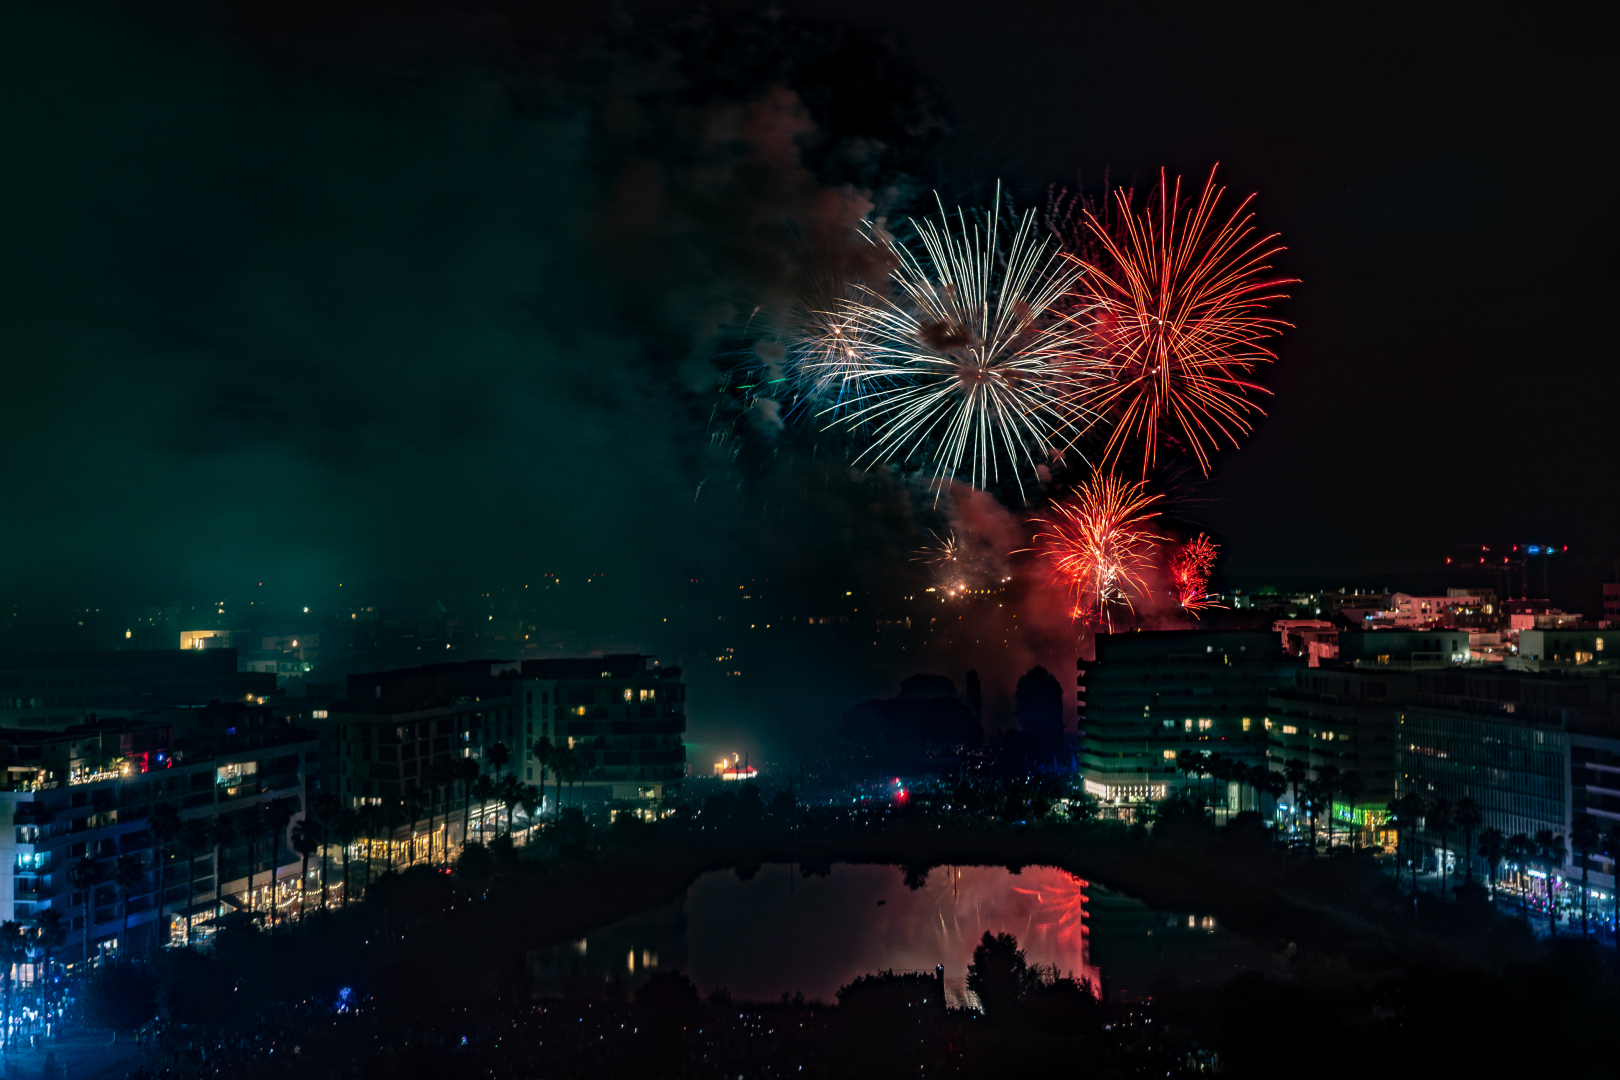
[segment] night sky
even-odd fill
[[[726,413],[717,373],[752,311],[782,297],[783,221],[836,226],[873,201],[900,209],[937,185],[951,197],[977,197],[997,178],[1037,205],[1050,183],[1147,182],[1160,166],[1199,176],[1216,160],[1233,193],[1259,192],[1259,224],[1290,247],[1279,268],[1297,278],[1267,417],[1242,450],[1221,455],[1213,481],[1180,491],[1180,511],[1220,536],[1225,584],[1446,584],[1436,570],[1457,543],[1539,541],[1570,545],[1574,604],[1618,556],[1612,423],[1620,392],[1608,322],[1614,289],[1615,60],[1596,10],[1537,5],[1499,21],[1477,10],[1249,8],[820,1],[787,7],[811,32],[719,5],[711,27],[753,26],[755,37],[667,29],[680,4],[556,19],[527,4],[322,5],[44,5],[8,13],[0,75],[0,336],[6,379],[4,586],[145,604],[209,589],[235,595],[263,580],[285,600],[346,587],[419,592],[604,573],[606,608],[651,617],[693,583],[773,579],[785,611],[901,576],[925,526],[883,482],[850,476],[835,444]],[[864,56],[863,83],[824,57]]]

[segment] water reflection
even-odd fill
[[[706,874],[673,903],[599,930],[570,945],[533,956],[541,992],[566,992],[570,980],[613,980],[633,986],[655,970],[684,969],[703,992],[724,986],[739,998],[765,1000],[797,992],[827,1001],[858,975],[882,969],[931,971],[944,964],[947,994],[954,1005],[966,1004],[965,975],[974,947],[985,931],[1014,933],[1032,963],[1056,966],[1062,974],[1088,979],[1111,996],[1141,997],[1167,978],[1185,982],[1221,981],[1240,968],[1266,962],[1259,950],[1229,937],[1207,916],[1159,911],[1052,867],[1028,867],[1016,874],[1003,867],[934,867],[925,876],[893,866],[838,864],[827,877],[803,877],[794,866],[769,863],[745,881],[729,871]]]

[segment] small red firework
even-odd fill
[[[1161,539],[1150,530],[1157,513],[1147,508],[1160,497],[1147,492],[1144,484],[1124,481],[1111,472],[1095,474],[1068,499],[1053,506],[1054,518],[1035,521],[1046,528],[1036,536],[1039,552],[1050,560],[1056,578],[1074,594],[1073,618],[1091,624],[1111,625],[1111,610],[1115,607],[1131,608],[1131,597],[1146,594],[1142,574],[1151,566],[1153,546]]]
[[[1171,186],[1164,174],[1142,211],[1132,208],[1132,192],[1116,190],[1117,219],[1103,220],[1086,208],[1066,242],[1072,260],[1084,269],[1075,297],[1078,319],[1107,368],[1106,378],[1075,383],[1067,403],[1081,419],[1107,421],[1113,426],[1101,460],[1112,463],[1140,453],[1142,476],[1154,467],[1162,442],[1180,443],[1208,476],[1212,452],[1224,441],[1234,444],[1252,429],[1250,413],[1264,413],[1249,395],[1268,392],[1251,378],[1258,365],[1276,358],[1263,342],[1290,324],[1262,315],[1266,305],[1287,295],[1277,290],[1297,279],[1267,278],[1268,259],[1284,249],[1274,244],[1275,234],[1251,241],[1250,195],[1222,224],[1215,219],[1216,207],[1226,189],[1216,187],[1213,168],[1196,203],[1183,204],[1180,178]]]
[[[1170,557],[1168,569],[1178,599],[1183,609],[1192,613],[1220,606],[1211,601],[1208,591],[1208,581],[1218,554],[1218,546],[1202,532],[1195,537],[1178,546]]]

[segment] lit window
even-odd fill
[[[1209,718],[1202,718],[1198,720],[1198,729],[1201,731],[1207,731],[1211,729],[1213,721]]]
[[[1184,722],[1184,730],[1189,732],[1193,730],[1193,720],[1187,718]]]
[[[1163,758],[1168,761],[1174,761],[1177,755],[1175,750],[1166,750],[1162,752]]]
[[[1282,725],[1282,732],[1287,735],[1293,735],[1298,733],[1297,726],[1291,725]]]
[[[1251,719],[1245,716],[1242,720],[1242,729],[1245,733],[1251,730]]]

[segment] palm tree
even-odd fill
[[[1230,778],[1232,761],[1227,755],[1217,752],[1213,752],[1208,755],[1207,773],[1212,780],[1210,798],[1211,805],[1218,802],[1224,807],[1226,803],[1225,785]],[[1216,781],[1220,785],[1217,789]]]
[[[118,889],[122,919],[122,930],[119,945],[119,953],[121,957],[128,956],[129,899],[144,880],[145,869],[138,854],[121,855],[115,862],[112,873],[112,880]]]
[[[1450,831],[1455,825],[1455,808],[1451,801],[1442,796],[1433,799],[1427,809],[1426,822],[1430,829],[1439,835],[1441,842],[1440,853],[1438,859],[1438,868],[1442,879],[1440,897],[1443,902],[1447,897],[1448,846],[1447,839]]]
[[[3,1004],[0,1008],[0,1047],[8,1054],[11,1049],[11,1033],[12,971],[14,966],[26,962],[28,958],[28,936],[21,924],[9,920],[0,925],[0,979],[3,983]]]
[[[364,840],[363,889],[370,889],[375,858],[375,844],[379,836],[386,836],[385,851],[391,852],[392,834],[385,826],[385,820],[391,812],[382,803],[368,804],[356,809],[354,818],[358,838]]]
[[[273,929],[278,911],[276,896],[277,890],[277,878],[280,848],[286,838],[287,827],[294,814],[293,804],[285,797],[276,797],[263,805],[263,821],[269,841],[271,851],[270,868],[270,920]]]
[[[1309,768],[1304,761],[1297,759],[1286,761],[1283,772],[1284,777],[1291,789],[1291,810],[1296,823],[1299,815],[1299,792],[1301,784],[1309,777]]]
[[[52,960],[56,950],[65,943],[68,931],[66,921],[60,912],[53,907],[45,910],[36,920],[36,934],[45,957],[45,973],[48,980],[51,972]]]
[[[164,922],[166,873],[166,862],[170,852],[170,845],[179,834],[182,824],[177,810],[169,803],[159,803],[153,807],[148,819],[148,829],[154,840],[154,857],[157,873],[157,893],[156,918],[160,926],[167,926]]]
[[[420,820],[423,806],[423,797],[419,789],[411,788],[405,794],[403,800],[403,807],[409,823],[408,840],[409,865],[414,865],[415,855],[416,823]]]
[[[563,753],[562,765],[571,791],[573,785],[587,778],[590,773],[593,755],[591,751],[580,748],[571,748]]]
[[[470,841],[470,808],[474,793],[474,784],[480,774],[478,762],[471,758],[461,758],[456,763],[457,775],[462,788],[463,806],[463,848]]]
[[[1507,858],[1516,866],[1517,874],[1521,879],[1521,914],[1527,924],[1529,920],[1528,913],[1528,883],[1522,880],[1528,863],[1535,857],[1537,849],[1533,841],[1522,832],[1509,837],[1506,843]]]
[[[299,917],[301,921],[305,914],[307,898],[307,880],[310,856],[320,850],[320,825],[313,819],[307,817],[293,825],[291,840],[292,847],[302,858],[299,892]]]
[[[514,774],[502,777],[499,786],[499,798],[506,810],[507,836],[513,832],[513,814],[515,807],[521,803],[523,796],[523,785]]]
[[[559,743],[554,745],[550,753],[551,763],[555,779],[556,793],[556,813],[559,817],[562,804],[563,774],[563,769],[571,750],[565,745]]]
[[[190,934],[194,910],[196,857],[209,848],[210,840],[207,824],[201,819],[192,819],[184,823],[178,837],[178,846],[185,855],[188,873],[187,896],[185,908],[186,942],[189,948],[191,938]]]
[[[1582,814],[1575,822],[1570,837],[1571,843],[1581,859],[1581,922],[1583,938],[1588,932],[1588,864],[1592,855],[1601,846],[1602,835],[1589,815]]]
[[[246,895],[247,899],[247,909],[250,914],[254,911],[254,887],[256,879],[256,860],[259,838],[267,832],[263,805],[256,804],[238,813],[237,820],[240,836],[248,842],[248,871]]]
[[[505,765],[511,761],[511,755],[509,749],[501,742],[497,742],[488,748],[485,757],[490,766],[495,770],[497,777],[501,775]]]
[[[552,766],[555,754],[555,748],[548,738],[535,738],[531,752],[540,769],[540,788],[543,802],[543,792],[546,771]]]
[[[439,809],[446,806],[447,800],[444,796],[451,780],[449,773],[453,767],[447,760],[439,760],[430,764],[427,775],[431,785],[433,812],[429,822],[429,849],[428,858],[429,864],[433,866],[433,839],[437,828],[432,817],[437,816]],[[449,860],[448,841],[448,812],[446,808],[445,823],[444,857],[447,865]]]
[[[1463,851],[1465,860],[1465,885],[1472,886],[1472,856],[1475,832],[1483,823],[1483,812],[1478,803],[1469,796],[1465,795],[1457,801],[1453,809],[1453,817],[1455,825],[1464,835]]]
[[[537,819],[538,813],[543,805],[544,798],[542,789],[535,784],[522,784],[520,804],[525,811],[527,822],[526,834],[531,835]]]
[[[1356,821],[1356,806],[1361,799],[1362,785],[1360,772],[1348,772],[1338,780],[1338,793],[1344,797],[1349,806],[1349,825],[1353,831],[1351,835],[1351,846],[1356,850],[1361,850],[1361,827]]]
[[[224,868],[223,857],[226,850],[237,838],[235,823],[231,818],[222,815],[214,818],[209,827],[209,839],[213,847],[214,888],[216,900],[224,900]]]
[[[1343,776],[1338,766],[1328,765],[1318,770],[1317,779],[1323,792],[1328,825],[1328,843],[1330,852],[1333,846],[1333,837],[1335,821],[1333,810],[1335,796],[1340,793]]]
[[[1257,804],[1258,802],[1258,792],[1264,792],[1275,800],[1288,789],[1288,782],[1282,773],[1272,770],[1265,765],[1257,766],[1257,773],[1252,783],[1257,792]]]
[[[358,816],[352,808],[341,807],[329,823],[331,838],[339,844],[342,863],[342,881],[343,889],[342,906],[346,908],[349,897],[349,846],[357,836]]]
[[[1396,884],[1398,889],[1400,870],[1400,849],[1403,844],[1415,843],[1415,834],[1425,808],[1425,801],[1422,796],[1415,792],[1409,792],[1390,802],[1389,811],[1396,821],[1398,829],[1397,841]],[[1412,879],[1413,898],[1416,898],[1418,888],[1416,860],[1413,864]]]
[[[386,837],[386,861],[388,870],[393,871],[394,847],[393,838],[396,831],[405,823],[406,807],[400,800],[393,799],[379,805],[376,819],[381,826],[381,830]]]
[[[488,774],[479,774],[472,786],[473,793],[480,805],[480,829],[479,834],[480,842],[484,842],[486,811],[487,804],[495,793],[495,783]]]
[[[1563,836],[1548,830],[1539,830],[1534,837],[1534,857],[1538,858],[1546,868],[1545,884],[1549,908],[1549,934],[1556,934],[1556,916],[1555,875],[1563,866],[1568,853]]]
[[[1321,810],[1330,805],[1331,793],[1320,780],[1307,780],[1304,785],[1303,804],[1308,814],[1310,843],[1310,854],[1313,859],[1316,851],[1315,844],[1316,840],[1318,815]]]
[[[1490,875],[1491,897],[1493,905],[1496,897],[1498,869],[1507,852],[1507,840],[1498,828],[1484,828],[1479,835],[1478,855],[1486,861]]]
[[[83,962],[87,971],[90,942],[93,935],[92,900],[94,888],[104,880],[104,867],[90,855],[86,854],[74,863],[68,873],[69,883],[73,889],[81,891],[84,910]]]
[[[320,838],[321,908],[323,912],[327,910],[329,868],[330,824],[343,806],[343,800],[334,793],[323,791],[315,795],[313,802],[317,818],[320,824]]]

